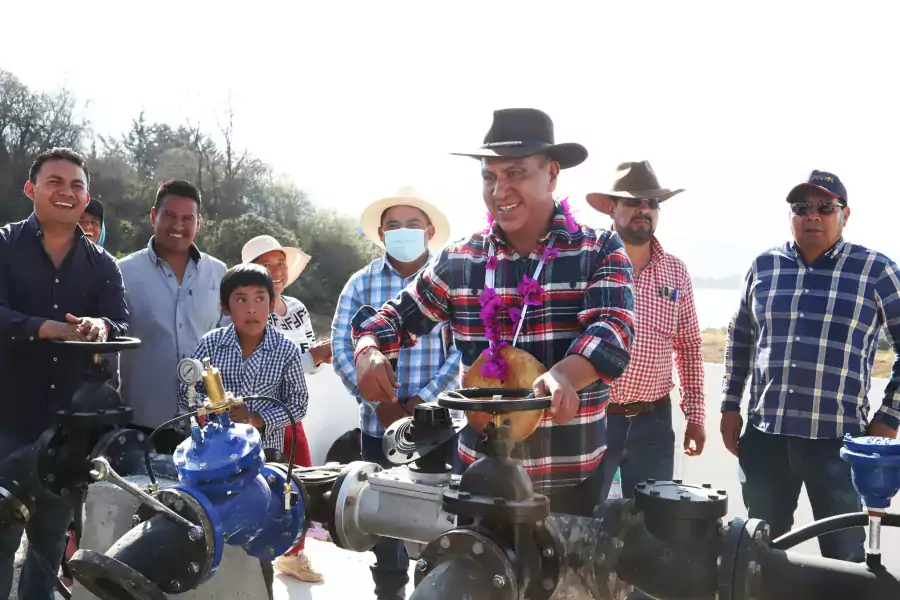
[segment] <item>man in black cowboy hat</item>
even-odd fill
[[[566,203],[553,200],[560,170],[583,163],[588,153],[579,143],[554,144],[553,123],[545,113],[534,109],[499,109],[480,149],[457,154],[477,158],[481,164],[484,200],[492,223],[487,229],[446,247],[436,261],[396,298],[379,309],[364,306],[352,320],[359,392],[373,402],[396,402],[393,363],[401,346],[406,348],[441,322],[450,321],[465,371],[485,352],[489,359],[479,361],[482,376],[503,381],[509,367],[498,351],[506,345],[533,356],[548,370],[532,383],[536,394],[552,397],[552,406],[533,434],[520,444],[521,457],[537,491],[548,495],[554,511],[589,516],[602,493],[604,478],[600,466],[605,446],[605,408],[609,395],[609,385],[627,367],[633,334],[633,281],[630,261],[618,236],[575,223]],[[459,454],[468,465],[476,459],[477,432],[467,427],[460,437]]]
[[[605,458],[608,472],[621,464],[622,493],[627,498],[632,498],[636,484],[649,479],[670,480],[674,477],[674,435],[670,393],[674,387],[673,374],[673,356],[678,369],[681,392],[681,405],[686,421],[683,442],[684,453],[692,456],[701,454],[705,444],[702,340],[695,307],[690,275],[684,263],[673,255],[665,252],[655,235],[661,204],[684,190],[663,189],[648,161],[622,163],[618,166],[609,192],[587,194],[587,203],[613,220],[613,227],[624,243],[634,269],[638,323],[631,361],[623,376],[612,384],[611,400],[607,410],[608,449]]]

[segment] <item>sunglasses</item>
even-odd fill
[[[794,215],[801,217],[808,216],[811,212],[814,205],[816,212],[820,215],[829,215],[835,212],[836,209],[844,206],[842,202],[830,200],[823,200],[815,203],[815,205],[807,202],[791,203],[791,209]]]
[[[651,199],[631,198],[622,198],[621,201],[623,201],[626,206],[630,208],[637,208],[641,207],[642,203],[646,200],[647,205],[650,210],[655,210],[659,209],[660,200],[655,198]]]

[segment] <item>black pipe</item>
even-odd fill
[[[291,430],[296,432],[296,421],[292,411],[288,405],[279,399],[271,397],[254,395],[243,398],[245,405],[248,401],[259,400],[272,402],[277,404],[286,412],[291,424]],[[295,453],[296,443],[293,443],[290,449],[288,465],[288,473],[292,475],[295,464]]]
[[[900,575],[884,569],[874,571],[862,564],[835,560],[812,555],[770,549],[761,555],[761,564],[755,565],[752,561],[742,566],[750,572],[746,576],[744,589],[735,589],[732,598],[739,600],[759,599],[766,600],[814,600],[891,599],[900,598]]]
[[[206,543],[203,539],[195,541],[190,539],[183,525],[164,514],[158,514],[134,527],[120,538],[103,554],[87,549],[79,549],[68,562],[74,577],[89,591],[102,600],[165,600],[165,593],[180,593],[196,587],[207,574],[202,566],[208,562]]]
[[[770,547],[776,550],[787,550],[809,540],[831,533],[859,526],[867,526],[869,522],[869,516],[862,512],[834,516],[823,519],[787,533],[772,541]],[[891,527],[900,527],[900,515],[887,513],[882,516],[882,526]]]
[[[151,489],[155,489],[157,484],[154,470],[151,463],[151,449],[156,450],[152,443],[153,438],[161,431],[174,424],[198,415],[200,411],[193,411],[184,415],[180,415],[165,422],[153,430],[147,438],[145,442],[144,459],[148,477],[150,481]]]
[[[720,550],[718,529],[700,531],[696,522],[691,524],[695,530],[689,536],[686,532],[668,539],[660,539],[647,528],[639,524],[626,529],[622,546],[615,569],[617,575],[651,597],[656,598],[713,598],[718,585],[717,560]],[[688,525],[682,524],[686,530]]]
[[[468,598],[480,600],[515,600],[518,596],[514,585],[504,578],[502,586],[494,580],[495,574],[490,572],[474,556],[458,555],[451,559],[440,563],[417,584],[409,600],[458,600],[462,598]]]

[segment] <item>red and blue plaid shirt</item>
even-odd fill
[[[353,343],[367,335],[377,336],[381,352],[393,362],[401,349],[415,345],[418,336],[431,331],[437,322],[450,322],[465,371],[488,346],[478,298],[484,288],[488,248],[493,242],[498,263],[495,272],[495,290],[509,306],[522,307],[522,299],[516,290],[524,275],[531,277],[549,242],[559,253],[545,264],[537,280],[546,292],[541,306],[530,306],[516,346],[534,356],[549,369],[570,354],[580,354],[592,363],[600,379],[579,391],[581,405],[575,418],[565,425],[555,424],[546,415],[537,430],[517,448],[514,456],[523,460],[537,491],[547,493],[579,484],[599,465],[606,446],[605,416],[609,393],[608,383],[620,376],[629,362],[629,351],[634,335],[634,303],[632,265],[618,236],[582,225],[576,233],[569,233],[562,208],[557,203],[556,212],[548,232],[529,256],[521,256],[505,240],[497,225],[487,236],[481,233],[452,244],[397,297],[378,310],[368,305],[359,310],[353,320]],[[464,462],[473,463],[478,435],[468,427],[461,434],[459,453]],[[514,325],[505,313],[500,320],[503,341],[511,342]]]

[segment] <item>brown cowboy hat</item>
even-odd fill
[[[637,162],[624,162],[618,165],[613,178],[613,182],[610,191],[590,193],[585,198],[591,207],[601,212],[607,213],[610,200],[617,198],[657,199],[662,202],[684,191],[683,188],[672,190],[660,186],[658,179],[648,160]]]
[[[493,157],[522,158],[546,153],[553,160],[559,163],[561,169],[570,168],[582,163],[588,157],[586,147],[576,143],[554,143],[554,124],[547,114],[537,109],[527,108],[508,108],[494,111],[492,124],[484,139],[482,147],[470,152],[453,152],[452,155],[465,156],[481,159]]]

